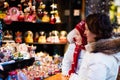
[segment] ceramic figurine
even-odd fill
[[[50,23],[53,24],[57,23],[56,22],[56,19],[54,15],[52,14],[50,19]]]
[[[25,34],[25,42],[28,43],[33,43],[33,35],[32,31],[27,31]]]
[[[8,30],[6,30],[5,32],[4,30],[3,36],[3,40],[13,40],[13,38],[12,31]]]
[[[48,17],[48,12],[44,12],[44,16],[42,18],[42,22],[49,22],[50,20],[49,15]]]
[[[20,5],[18,5],[20,14],[18,17],[18,21],[24,21],[24,14],[22,10],[22,6]]]
[[[18,17],[20,14],[19,9],[16,7],[12,7],[9,9],[9,13],[11,17],[12,22],[13,21],[18,21]]]
[[[52,34],[53,33],[49,32],[49,36],[47,38],[47,42],[50,42],[51,44],[52,40]]]
[[[14,34],[16,35],[15,42],[18,43],[22,43],[22,32],[18,31]]]
[[[12,22],[11,17],[9,13],[7,13],[7,14],[4,18],[3,20],[5,24],[11,24]]]
[[[32,6],[32,3],[30,1],[28,4],[28,7],[24,9],[25,15],[25,21],[28,22],[34,22],[32,23],[36,22],[36,13],[35,6]]]
[[[59,37],[60,41],[61,42],[67,42],[67,38],[66,35],[67,37],[67,32],[63,30],[64,31],[60,31],[60,39]]]
[[[52,43],[59,43],[59,32],[57,30],[53,30],[52,33]]]
[[[40,33],[36,32],[34,38],[34,42],[38,42],[39,34]]]
[[[38,39],[38,43],[46,43],[46,36],[44,31],[42,31],[41,30],[40,35]]]
[[[56,23],[61,23],[61,20],[59,15],[57,11],[55,15]]]

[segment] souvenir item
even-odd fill
[[[18,21],[18,17],[20,14],[20,13],[17,7],[12,7],[9,9],[9,13],[11,17],[12,22],[13,21]]]
[[[38,43],[45,43],[46,41],[46,35],[44,31],[40,31],[40,35],[38,41]]]
[[[49,22],[50,20],[50,19],[47,12],[44,12],[44,16],[42,18],[42,22]]]
[[[53,30],[52,33],[52,42],[54,43],[58,43],[59,41],[59,32],[55,30]]]
[[[55,14],[56,23],[61,23],[61,20],[59,15],[58,12]]]
[[[20,5],[18,5],[20,14],[18,17],[18,21],[24,21],[24,14],[22,10],[22,6]]]
[[[34,42],[38,42],[39,34],[40,33],[36,32],[34,38]]]
[[[6,24],[11,24],[13,20],[14,21],[18,21],[18,17],[20,14],[20,13],[17,7],[11,7],[8,11],[6,17],[3,19]]]
[[[51,15],[50,22],[51,24],[55,24],[56,23],[56,19],[54,15]]]
[[[4,18],[3,20],[5,24],[11,24],[12,22],[11,17],[9,13],[7,13],[7,14]]]
[[[16,35],[15,42],[20,43],[22,43],[22,32],[18,31],[14,34]]]
[[[59,37],[61,43],[62,42],[67,42],[67,37],[66,39],[67,33],[66,31],[61,31],[60,34],[60,39]]]
[[[37,15],[41,22],[43,15],[44,17],[44,12],[46,5],[41,1],[37,9]]]
[[[49,32],[49,36],[47,38],[47,42],[52,42],[52,34],[53,33]]]
[[[28,43],[33,43],[33,35],[32,31],[27,31],[25,34],[25,42]]]
[[[28,4],[28,7],[24,9],[25,15],[25,21],[28,22],[36,22],[36,15],[35,6],[32,6],[31,0]]]
[[[13,38],[12,31],[8,30],[7,30],[3,32],[3,40],[11,40],[12,42]]]

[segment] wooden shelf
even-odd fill
[[[48,43],[50,42],[42,43],[35,42],[33,43],[25,43],[28,44],[33,44],[37,45],[35,44],[42,45],[44,44],[49,45],[63,45],[67,44],[67,42],[63,43]]]
[[[58,31],[62,30],[66,30],[66,28],[65,23],[60,23],[52,24],[45,22],[36,23],[28,22],[22,22],[14,21],[10,24],[5,24],[3,27],[3,31],[7,29],[11,29],[13,31],[19,30],[24,31],[30,30],[35,31],[44,30],[45,31],[58,30]]]
[[[33,45],[31,44],[40,45],[45,45],[43,44],[50,45],[64,45],[68,43],[66,42],[53,43],[48,42],[44,43],[32,42],[34,43],[25,43],[28,44]],[[16,41],[12,40],[3,40],[2,43],[8,43],[6,42],[10,43],[14,43]]]

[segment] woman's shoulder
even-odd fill
[[[108,55],[101,52],[96,52],[98,53],[90,53],[92,59],[101,60],[105,60],[103,59],[108,60],[115,58],[111,55]]]
[[[116,63],[116,58],[115,60],[114,56],[110,55],[107,55],[103,53],[99,52],[95,53],[90,53],[91,63],[99,64],[103,64],[107,66],[111,66],[109,65]]]

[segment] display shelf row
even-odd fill
[[[4,23],[3,27],[3,31],[7,29],[10,29],[14,31],[15,30],[21,30],[23,31],[28,30],[32,30],[30,29],[37,31],[35,30],[39,31],[37,30],[43,30],[48,31],[57,29],[58,30],[66,30],[66,26],[65,25],[67,24],[63,23],[59,23],[53,24],[46,22],[33,23],[31,22],[24,22],[14,21],[10,24],[6,24],[3,22]]]
[[[43,22],[39,23],[25,22],[21,22],[16,21],[12,22],[12,23],[8,25],[9,24],[3,24],[3,39],[2,37],[3,41],[2,40],[3,44],[5,42],[10,42],[10,40],[15,40],[16,43],[16,39],[19,39],[17,38],[21,39],[20,42],[22,42],[34,44],[65,44],[67,43],[66,36],[67,32],[66,29],[65,24],[61,23],[56,24],[52,24]],[[30,35],[30,39],[27,38],[28,34],[28,33],[32,33]],[[8,37],[11,37],[9,40]],[[7,35],[9,32],[9,36]],[[29,41],[32,40],[32,42]],[[26,35],[26,39],[25,37]],[[6,38],[7,36],[7,40]],[[64,37],[64,41],[63,39]],[[37,38],[37,42],[36,40]]]
[[[36,45],[66,45],[68,43],[66,42],[53,43],[48,43],[50,42],[42,43],[35,42],[31,43],[27,43],[25,44]],[[8,42],[9,43],[13,43],[15,41],[2,41],[3,45],[4,44]]]
[[[35,42],[33,43],[25,43],[28,44],[32,45],[30,44],[37,45],[37,44],[41,45],[39,44],[44,45],[42,44],[49,45],[64,45],[68,43],[66,42],[53,43],[45,42],[47,43],[39,43]]]
[[[63,30],[67,32],[66,27],[68,26],[66,26],[67,24],[63,22],[64,23],[58,23],[52,24],[48,22],[42,22],[36,23],[28,22],[12,21],[12,23],[10,24],[5,24],[3,20],[2,23],[3,23],[2,28],[3,28],[2,30],[3,32],[7,30],[10,31],[14,32],[13,33],[13,39],[11,39],[15,42],[17,41],[14,41],[16,38],[15,32],[19,31],[22,32],[22,37],[21,35],[22,39],[22,43],[25,43],[31,45],[37,46],[37,49],[34,51],[37,52],[42,51],[47,52],[51,55],[57,54],[56,53],[61,55],[62,57],[64,53],[65,44],[66,46],[67,42],[68,41],[64,42],[63,43],[63,39],[61,43],[61,39],[60,36],[57,36],[57,40],[58,39],[60,38],[60,42],[57,42],[53,40],[52,42],[52,39],[49,43],[47,40],[48,37],[50,32],[55,31],[53,30],[57,30],[57,32],[59,32],[63,31]],[[38,32],[38,33],[42,31],[44,31],[46,34],[46,41],[45,43],[41,43],[37,41],[34,41],[34,38],[35,33]],[[25,37],[23,34],[28,31],[32,31],[34,34],[33,33],[33,38],[30,38],[33,39],[33,40],[32,44],[30,41],[30,43],[25,41],[24,37]],[[31,39],[26,39],[29,41]],[[55,35],[53,35],[54,37],[55,39]],[[4,43],[4,41],[1,42]],[[9,39],[8,41],[10,41]]]

